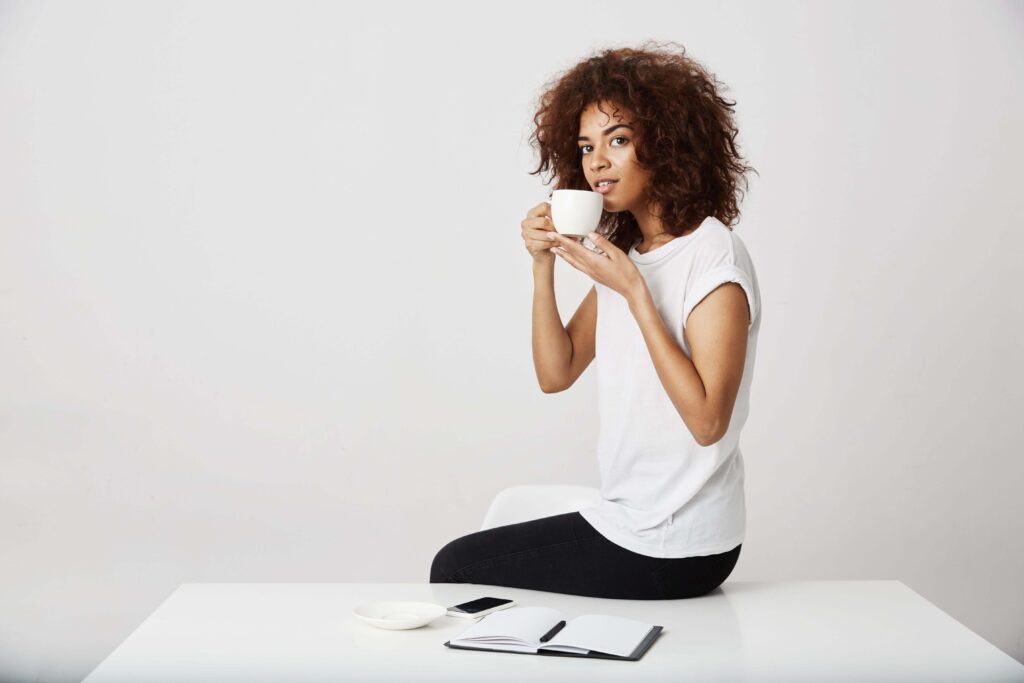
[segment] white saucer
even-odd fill
[[[447,610],[444,606],[432,603],[391,601],[393,602],[377,602],[358,607],[353,610],[355,616],[372,625],[380,628],[392,630],[401,630],[421,627],[445,614]]]

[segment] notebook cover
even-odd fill
[[[631,661],[639,661],[662,632],[663,627],[655,625],[639,644],[630,656],[624,657],[592,651],[586,654],[546,650],[540,650],[536,653],[511,651],[507,650],[459,645],[452,645],[450,641],[445,641],[444,646],[454,649],[458,649],[508,653],[513,654],[578,657],[589,658],[598,658]]]

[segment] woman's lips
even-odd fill
[[[606,194],[612,190],[616,186],[618,181],[616,181],[609,184],[602,186],[596,187],[595,191],[602,194]]]

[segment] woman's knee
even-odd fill
[[[457,583],[456,573],[465,565],[460,564],[460,555],[458,548],[460,538],[448,543],[437,552],[433,559],[430,571],[430,583]]]

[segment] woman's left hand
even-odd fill
[[[597,254],[571,238],[553,233],[559,246],[552,249],[554,253],[560,256],[571,265],[596,281],[614,290],[628,300],[644,287],[646,283],[635,264],[628,255],[603,236],[591,232],[588,236],[591,242],[607,254]]]

